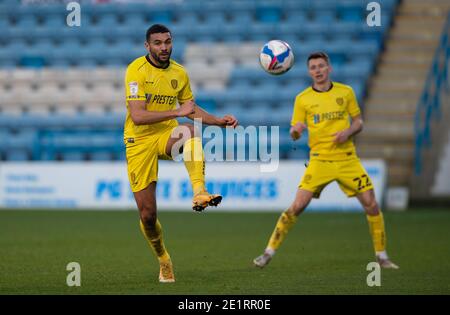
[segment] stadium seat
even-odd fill
[[[12,149],[5,152],[5,159],[8,161],[27,161],[30,159],[30,155],[28,151],[23,149]]]
[[[277,23],[281,20],[282,12],[281,8],[282,7],[273,5],[267,4],[268,5],[260,4],[256,9],[256,19],[261,22],[264,23]]]
[[[152,10],[147,14],[147,18],[150,22],[152,24],[158,23],[163,24],[171,24],[174,19],[173,13],[171,11],[167,10]]]
[[[89,160],[96,161],[111,161],[112,159],[112,154],[108,152],[94,152],[89,155]]]

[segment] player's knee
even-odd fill
[[[297,200],[293,202],[290,208],[290,212],[291,212],[296,215],[298,215],[302,213],[306,206],[305,202],[301,200]]]
[[[379,213],[379,209],[378,204],[374,198],[373,199],[368,201],[368,202],[363,205],[367,214],[372,216],[380,214]]]
[[[156,214],[151,213],[147,213],[145,214],[141,214],[141,220],[144,226],[148,227],[150,228],[155,226],[157,218]]]
[[[147,227],[152,227],[156,224],[157,216],[156,211],[153,211],[152,207],[147,207],[143,206],[140,212],[140,217],[143,224]]]

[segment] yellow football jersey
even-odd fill
[[[147,55],[135,59],[127,68],[125,79],[126,100],[127,112],[124,128],[124,135],[125,139],[154,135],[160,132],[164,132],[170,128],[176,127],[179,123],[174,119],[147,125],[135,125],[131,118],[128,103],[131,100],[146,100],[146,109],[149,111],[166,111],[176,109],[177,101],[183,103],[193,99],[189,78],[186,71],[183,66],[172,60],[166,68],[160,68],[154,65]]]
[[[335,82],[333,82],[330,90],[324,92],[318,91],[310,87],[296,96],[291,125],[302,122],[307,124],[309,137],[310,159],[337,160],[342,160],[356,157],[356,151],[352,139],[347,140],[345,143],[339,144],[334,143],[334,134],[350,127],[350,117],[354,117],[360,114],[360,109],[353,90],[350,86]]]

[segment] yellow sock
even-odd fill
[[[157,220],[155,226],[154,230],[147,229],[140,220],[140,226],[141,230],[157,257],[159,261],[165,261],[170,260],[170,256],[165,248],[164,243],[162,237],[162,228],[159,220]]]
[[[296,216],[285,211],[280,216],[278,220],[275,228],[272,234],[268,243],[267,248],[273,252],[278,249],[291,227],[295,224],[297,220],[297,216]]]
[[[203,151],[201,139],[199,137],[195,137],[187,140],[184,144],[183,153],[184,163],[188,172],[189,176],[192,186],[194,194],[201,190],[205,190],[205,164]]]
[[[367,220],[369,225],[369,229],[373,242],[374,248],[376,253],[380,252],[384,252],[386,248],[386,237],[385,233],[384,220],[382,212],[380,211],[378,215],[374,216],[367,215]]]

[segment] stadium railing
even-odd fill
[[[415,162],[414,167],[416,176],[423,175],[424,165],[427,161],[424,157],[426,153],[436,145],[433,141],[436,135],[436,129],[440,129],[438,134],[443,134],[442,128],[450,128],[442,118],[443,95],[448,95],[450,84],[448,76],[448,67],[450,51],[449,34],[450,36],[450,11],[449,13],[440,39],[440,43],[435,53],[431,68],[428,74],[424,89],[418,103],[415,118]]]

